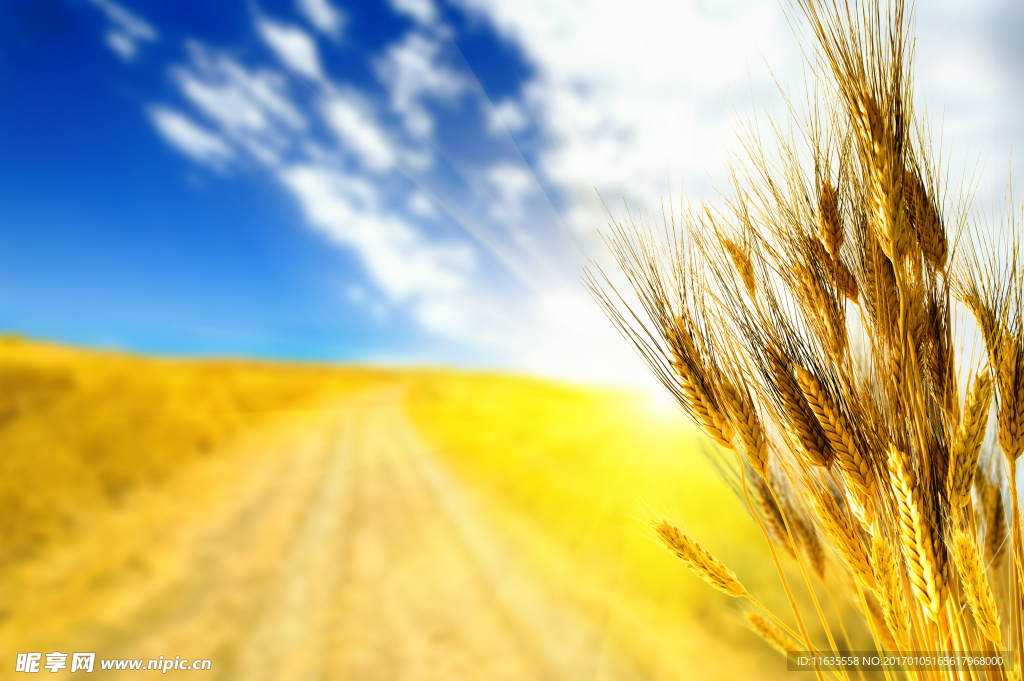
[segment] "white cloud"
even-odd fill
[[[440,336],[488,348],[492,351],[499,348],[506,349],[507,333],[503,328],[494,324],[487,317],[485,308],[489,303],[480,296],[427,297],[417,302],[412,309],[412,317],[426,329]]]
[[[295,133],[303,131],[307,123],[287,95],[285,79],[278,73],[247,68],[232,58],[193,43],[189,45],[190,64],[172,69],[172,74],[184,96],[208,118],[219,126],[223,134],[244,148],[265,165],[276,163],[280,156],[293,142]]]
[[[521,106],[513,100],[505,99],[495,104],[492,108],[489,103],[485,103],[488,131],[492,134],[498,134],[506,132],[514,134],[523,130],[528,126],[529,122],[525,112]]]
[[[111,0],[88,0],[95,6],[101,10],[106,16],[110,25],[105,35],[105,39],[109,47],[121,58],[125,61],[130,61],[136,57],[140,43],[156,41],[158,37],[156,30],[147,22],[137,15]]]
[[[396,12],[410,17],[420,24],[425,25],[433,24],[437,17],[436,8],[431,0],[391,0],[391,5]]]
[[[301,75],[314,80],[321,80],[323,75],[316,44],[310,36],[299,28],[288,26],[266,19],[257,19],[257,27],[262,38],[284,64],[290,69]]]
[[[339,38],[345,23],[345,15],[327,0],[298,0],[297,5],[299,10],[313,26],[323,33],[334,38]]]
[[[135,43],[129,38],[121,33],[110,31],[105,35],[105,39],[109,47],[125,61],[129,61],[134,58],[136,51]]]
[[[467,288],[476,264],[474,250],[461,241],[441,242],[429,239],[410,225],[386,210],[375,187],[365,179],[335,170],[309,165],[298,165],[282,171],[280,179],[299,201],[309,222],[335,242],[352,249],[359,255],[374,283],[393,301],[443,301],[459,294]]]
[[[287,91],[286,82],[279,72],[245,65],[224,53],[193,44],[189,45],[190,61],[170,71],[182,94],[192,107],[215,125],[216,131],[208,130],[182,114],[163,106],[150,109],[154,125],[170,143],[200,162],[216,166],[244,149],[296,199],[309,225],[335,245],[352,252],[363,265],[368,287],[357,286],[346,291],[349,302],[366,307],[375,318],[384,319],[392,311],[401,310],[430,331],[468,343],[493,342],[504,335],[494,331],[493,324],[480,323],[488,308],[481,296],[476,250],[463,238],[435,238],[402,217],[404,208],[418,216],[436,215],[433,203],[420,193],[406,194],[406,205],[393,203],[395,162],[400,153],[404,164],[423,165],[414,151],[391,145],[391,132],[380,122],[369,100],[354,90],[325,81],[330,98],[322,104],[321,113],[340,143],[333,148],[312,136]],[[351,153],[371,175],[345,171],[342,150]],[[374,288],[380,295],[366,292]]]
[[[578,371],[569,366],[580,354],[556,336],[563,332],[534,292],[550,290],[550,253],[524,229],[542,231],[551,224],[546,196],[510,141],[494,137],[487,162],[460,161],[455,170],[486,209],[459,206],[462,200],[426,167],[435,159],[428,144],[409,145],[407,132],[427,136],[433,127],[427,104],[451,104],[470,90],[470,82],[448,63],[444,44],[414,32],[386,49],[374,63],[401,121],[383,115],[371,96],[330,79],[322,70],[311,37],[301,31],[258,20],[254,26],[282,61],[271,68],[242,61],[226,52],[190,43],[188,61],[169,70],[188,109],[152,106],[149,113],[155,128],[170,144],[199,163],[218,168],[241,165],[243,160],[268,173],[297,203],[308,226],[358,260],[363,278],[347,276],[340,302],[367,310],[367,323],[400,315],[438,337],[458,342],[454,347],[491,353],[495,359],[565,375],[598,376],[593,367]],[[284,69],[323,78],[324,100],[298,100]],[[301,101],[310,101],[331,135],[324,136],[301,114]],[[516,127],[516,104],[500,102],[497,115]],[[432,231],[449,229],[448,218],[454,218],[476,242],[458,233],[440,236]],[[423,190],[414,190],[398,172],[400,166]],[[561,324],[570,316],[559,310]],[[311,48],[295,47],[307,40]]]
[[[410,213],[419,217],[426,218],[435,217],[437,212],[433,201],[420,191],[415,191],[409,198],[407,202],[407,207]]]
[[[279,178],[299,202],[309,223],[334,243],[349,249],[359,257],[371,282],[385,297],[392,309],[402,308],[424,328],[438,335],[465,343],[495,347],[508,337],[487,311],[494,305],[479,288],[476,251],[463,241],[432,239],[389,211],[385,206],[375,186],[362,177],[315,165],[297,165],[281,171]],[[349,298],[354,303],[365,305],[376,318],[383,319],[388,310],[363,291],[355,292],[350,289]]]
[[[498,201],[491,203],[491,213],[494,218],[500,221],[513,222],[520,222],[526,215],[526,208],[524,204],[536,186],[536,181],[532,172],[526,167],[509,163],[500,163],[486,170],[486,178],[497,193]]]
[[[799,100],[806,79],[797,41],[777,3],[751,1],[635,0],[625,12],[618,0],[554,2],[547,0],[455,0],[490,23],[521,48],[536,75],[524,88],[532,119],[546,143],[539,153],[539,169],[562,191],[568,222],[583,234],[606,222],[603,207],[592,190],[596,186],[608,200],[658,208],[660,197],[681,180],[687,193],[715,200],[712,185],[727,185],[724,164],[736,137],[732,122],[744,119],[754,106],[774,108],[780,119],[787,117],[772,76]],[[988,146],[1000,112],[1020,110],[1007,96],[1009,79],[990,62],[991,48],[980,44],[994,34],[985,22],[1006,2],[945,0],[916,9],[918,54],[915,82],[948,132],[959,134],[956,158],[968,158],[966,141]]]
[[[759,49],[783,78],[798,64],[799,55],[783,16],[773,4],[636,1],[626,13],[619,2],[600,0],[584,3],[552,3],[545,0],[463,0],[463,4],[486,16],[507,37],[519,43],[538,74],[524,89],[532,112],[549,143],[540,153],[540,169],[562,189],[569,203],[566,213],[578,231],[590,233],[605,222],[602,208],[593,191],[594,186],[615,200],[622,196],[654,207],[666,189],[666,170],[684,168],[684,180],[690,189],[706,188],[705,172],[719,170],[722,141],[731,138],[729,119],[736,98],[750,91],[750,76],[758,93],[771,92],[770,74],[762,67]]]
[[[433,127],[433,120],[422,104],[426,98],[450,102],[466,90],[468,83],[464,77],[449,67],[440,63],[441,43],[415,32],[409,32],[401,43],[390,46],[383,57],[376,62],[377,75],[389,90],[393,108],[401,114],[410,133],[418,137],[428,137]]]
[[[197,44],[191,44],[189,50],[192,56],[191,69],[177,71],[183,91],[186,95],[190,95],[190,89],[198,84],[206,87],[206,97],[195,102],[210,115],[222,121],[230,127],[240,126],[256,130],[266,128],[270,121],[275,121],[294,129],[302,129],[306,123],[297,108],[288,97],[286,83],[280,74],[267,70],[249,69],[230,57],[210,51]]]
[[[158,132],[175,148],[199,162],[217,167],[233,156],[232,150],[223,140],[194,122],[184,115],[168,108],[159,106],[150,106],[149,111],[150,117]]]
[[[345,148],[355,153],[366,168],[379,172],[391,169],[395,162],[395,154],[385,134],[375,121],[370,107],[353,92],[335,94],[324,106],[324,115],[328,123],[340,140]]]

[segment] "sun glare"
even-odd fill
[[[680,410],[678,405],[672,397],[660,385],[648,391],[648,403],[649,413],[653,416],[660,418],[671,418],[680,416]]]

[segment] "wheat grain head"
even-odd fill
[[[695,574],[711,586],[731,596],[744,597],[747,593],[732,571],[694,540],[687,532],[667,521],[663,520],[654,523],[654,530],[661,542],[685,564]]]
[[[994,597],[979,557],[975,542],[961,529],[953,531],[952,544],[954,560],[959,571],[962,585],[972,612],[982,633],[998,647],[1002,645],[999,617]]]

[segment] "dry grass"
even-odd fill
[[[776,137],[766,138],[752,125],[731,174],[733,187],[724,207],[681,205],[659,222],[628,215],[610,226],[609,245],[632,290],[622,291],[599,269],[588,276],[597,299],[698,427],[724,448],[723,468],[742,483],[750,512],[764,518],[764,538],[798,561],[814,607],[801,612],[781,562],[778,568],[800,629],[813,614],[827,624],[822,649],[841,650],[840,621],[827,617],[816,597],[820,589],[833,601],[853,603],[878,650],[990,650],[1001,641],[1020,652],[1024,553],[1016,478],[1024,446],[1024,281],[1018,225],[1009,217],[999,231],[970,219],[970,188],[952,187],[933,151],[930,128],[913,107],[911,12],[902,0],[793,0],[809,40],[808,67],[816,82],[804,108],[791,104],[792,123],[772,125]],[[968,341],[976,327],[985,352],[973,353]],[[919,670],[918,678],[948,678],[948,673]],[[814,547],[820,537],[829,549],[824,558]],[[961,670],[959,678],[981,678],[975,670]],[[768,641],[778,640],[758,625],[753,626]]]

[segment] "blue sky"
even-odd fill
[[[611,201],[657,207],[660,196],[682,184],[696,198],[712,198],[738,112],[779,105],[773,78],[797,87],[802,80],[799,53],[784,15],[775,2],[564,2],[524,0],[259,1],[9,0],[0,7],[0,330],[78,343],[149,352],[501,367],[574,378],[621,380],[645,371],[583,291],[578,276],[587,256],[603,258],[596,230],[608,222],[594,187]],[[988,160],[983,188],[1002,186],[1010,142],[1021,139],[1014,116],[1023,96],[1015,34],[1022,11],[1002,2],[959,3],[942,0],[920,8],[918,85],[954,137],[952,158]]]

